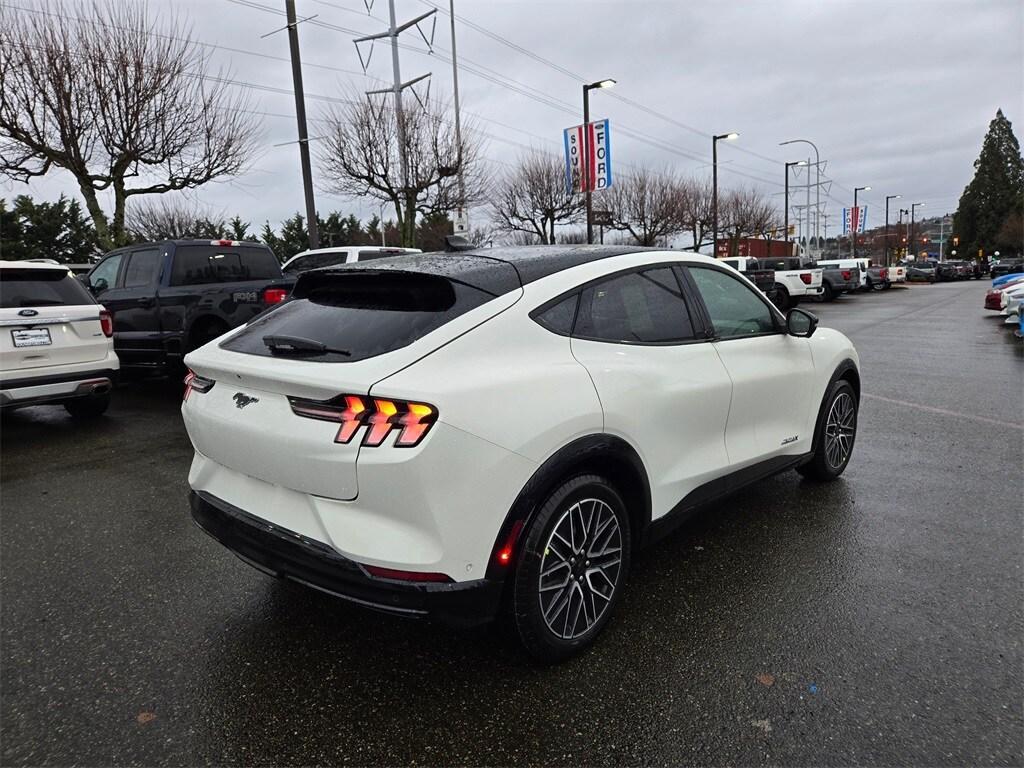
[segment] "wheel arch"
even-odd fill
[[[191,319],[187,326],[183,335],[185,352],[190,351],[196,348],[195,342],[199,331],[215,327],[222,327],[225,332],[231,329],[231,324],[224,318],[216,313],[206,312]]]
[[[812,455],[817,449],[819,440],[820,424],[825,415],[825,407],[828,396],[834,384],[840,380],[847,381],[854,390],[859,408],[859,402],[861,394],[861,381],[858,366],[851,358],[845,358],[838,363],[826,385],[820,399],[819,411],[815,421],[811,451]]]
[[[630,518],[634,550],[642,542],[651,520],[651,492],[647,471],[638,453],[626,440],[614,435],[599,433],[579,438],[563,446],[544,461],[525,484],[507,513],[493,545],[487,566],[487,578],[504,579],[509,567],[499,564],[498,555],[507,545],[516,551],[544,501],[555,488],[571,476],[588,473],[598,474],[608,479],[625,501]]]

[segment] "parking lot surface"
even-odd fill
[[[272,580],[239,561],[191,524],[186,478],[192,452],[180,420],[177,382],[134,382],[119,388],[107,417],[93,424],[73,424],[62,409],[33,408],[3,416],[2,429],[0,760],[3,764],[581,764],[1020,765],[1024,760],[1023,571],[1024,361],[1019,344],[982,305],[987,280],[895,289],[807,307],[853,339],[862,358],[864,393],[855,455],[844,477],[829,485],[811,485],[791,471],[711,507],[638,559],[617,615],[593,651],[558,667],[538,668],[495,630],[458,631],[372,613],[319,593]]]

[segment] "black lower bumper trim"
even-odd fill
[[[373,609],[413,618],[430,617],[452,624],[467,626],[484,623],[495,618],[502,594],[502,583],[488,579],[451,583],[410,583],[370,577],[356,562],[342,556],[329,546],[256,517],[208,493],[192,491],[190,495],[192,516],[197,525],[247,563],[264,572],[303,584]]]

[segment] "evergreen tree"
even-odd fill
[[[1000,231],[1012,231],[1013,227],[1006,227],[1007,223],[1024,208],[1024,160],[1021,156],[1019,143],[1012,130],[1012,125],[1000,109],[990,124],[979,156],[975,163],[975,175],[962,194],[954,221],[954,232],[959,238],[963,252],[974,257],[980,248],[986,255],[1003,246],[1019,251],[1022,243],[1001,243]]]
[[[57,202],[35,202],[30,196],[20,195],[13,202],[11,209],[7,210],[5,201],[0,200],[0,255],[7,260],[34,258],[51,258],[63,263],[86,263],[99,252],[95,232],[90,222],[84,215],[78,202],[61,195]]]
[[[240,217],[236,215],[229,221],[225,232],[228,238],[237,241],[243,241],[250,239],[249,226],[249,222],[243,222]]]

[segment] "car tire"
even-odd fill
[[[837,294],[833,289],[830,283],[825,282],[823,285],[822,302],[831,302],[835,300]]]
[[[105,413],[109,406],[110,402],[110,396],[108,392],[107,394],[93,395],[68,401],[63,405],[72,418],[79,419],[88,419],[97,418]]]
[[[523,646],[532,657],[544,663],[554,663],[576,655],[592,644],[607,624],[624,589],[630,563],[631,534],[628,510],[620,494],[605,478],[590,473],[571,478],[553,491],[541,506],[523,541],[513,579],[511,609],[514,625]],[[572,535],[578,531],[582,541]]]
[[[772,300],[774,304],[780,311],[784,313],[792,306],[790,296],[788,290],[784,287],[777,284],[774,295]]]
[[[865,283],[864,290],[865,292],[869,292],[873,290],[873,283],[872,279],[868,276]]]
[[[892,287],[892,283],[891,282],[887,282],[882,285],[882,290],[888,290]]]
[[[797,468],[798,472],[806,478],[818,481],[832,481],[844,472],[849,462],[855,442],[859,404],[856,392],[849,382],[841,379],[833,382],[825,398],[817,420],[813,443],[815,447],[812,458],[806,463]]]

